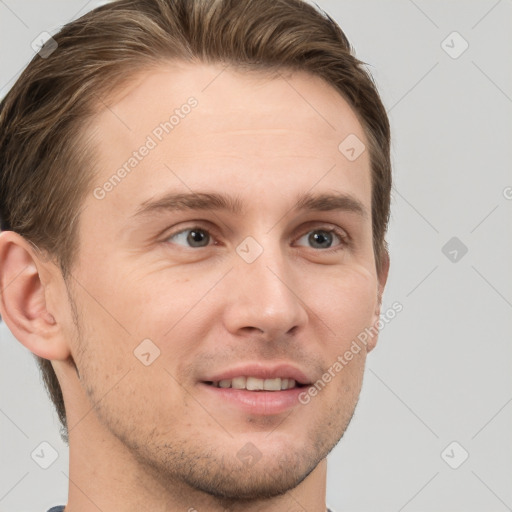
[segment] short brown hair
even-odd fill
[[[385,237],[389,220],[391,177],[389,120],[372,77],[355,55],[346,36],[330,16],[301,0],[119,0],[98,8],[65,26],[53,38],[57,45],[53,52],[50,43],[35,56],[0,104],[0,209],[1,229],[17,232],[58,263],[65,279],[77,255],[80,206],[92,185],[93,174],[88,166],[92,160],[92,148],[84,138],[85,128],[103,102],[123,83],[145,68],[171,59],[190,62],[223,63],[234,68],[276,71],[282,69],[305,71],[322,78],[347,100],[360,120],[368,140],[372,182],[372,214],[373,244],[377,269],[379,273],[387,248]],[[50,361],[37,357],[43,378],[62,424],[61,435],[67,441],[66,413],[61,389]]]

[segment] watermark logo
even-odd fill
[[[46,59],[57,49],[58,45],[55,39],[47,32],[43,31],[32,41],[31,46],[32,48],[41,58]]]
[[[58,459],[59,455],[57,451],[49,442],[43,441],[31,452],[31,457],[37,465],[43,469],[47,469]]]
[[[465,38],[457,31],[452,31],[441,43],[441,48],[453,59],[457,59],[469,48],[469,44]]]
[[[135,349],[133,353],[137,359],[142,362],[146,366],[151,365],[160,355],[160,350],[156,344],[152,340],[148,339],[144,339]]]
[[[249,468],[253,466],[262,458],[262,454],[258,448],[251,442],[247,442],[237,453],[237,458],[241,461],[245,468]]]
[[[236,248],[237,254],[249,264],[255,261],[263,252],[263,247],[252,237],[248,235]]]
[[[339,151],[351,162],[357,160],[361,154],[365,151],[366,147],[364,143],[354,134],[349,134],[338,146]]]
[[[468,248],[460,239],[456,237],[452,237],[441,249],[442,253],[453,263],[457,263],[468,253]]]
[[[461,444],[456,441],[452,441],[441,453],[441,457],[445,462],[449,466],[453,469],[457,469],[469,458],[469,454],[465,448]]]

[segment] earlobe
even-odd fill
[[[378,274],[378,288],[376,304],[373,317],[372,330],[372,336],[367,345],[367,352],[369,352],[375,348],[378,338],[378,327],[380,318],[383,292],[387,281],[390,263],[389,254],[387,250],[384,250],[382,255],[380,268]]]
[[[382,255],[380,268],[378,274],[378,296],[377,307],[376,312],[377,320],[380,315],[382,302],[382,297],[387,280],[389,272],[390,262],[389,254],[386,248]]]
[[[46,359],[66,359],[70,353],[62,336],[62,330],[54,316],[47,308],[45,288],[41,275],[44,265],[39,259],[31,244],[18,234],[11,231],[0,232],[0,308],[2,317],[14,336],[27,348],[35,354]]]

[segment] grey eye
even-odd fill
[[[172,235],[168,239],[168,241],[172,241],[181,245],[184,243],[190,247],[204,247],[209,245],[210,237],[209,233],[205,230],[200,228],[194,227],[196,228],[188,228],[181,231]]]
[[[334,230],[316,229],[310,231],[301,237],[298,241],[299,242],[304,239],[315,249],[327,249],[331,248],[333,241],[334,237],[338,238],[340,242],[343,242],[342,238],[336,234]]]

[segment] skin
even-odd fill
[[[199,104],[101,201],[88,192],[80,218],[78,256],[67,283],[53,262],[39,258],[29,243],[12,231],[0,234],[1,313],[14,336],[35,354],[51,360],[62,387],[67,411],[70,449],[69,500],[65,511],[115,510],[121,512],[141,510],[254,511],[325,511],[326,456],[346,431],[359,396],[367,353],[376,345],[376,336],[309,402],[274,415],[250,414],[210,396],[200,378],[243,362],[290,363],[303,370],[314,383],[348,348],[357,335],[378,321],[389,260],[377,276],[372,243],[370,166],[368,150],[351,163],[337,147],[351,133],[366,144],[366,136],[354,112],[336,91],[317,77],[295,72],[273,77],[238,72],[215,65],[169,63],[137,77],[98,112],[88,131],[97,148],[95,187],[103,185],[155,128],[193,95]],[[237,216],[223,211],[162,211],[150,216],[132,217],[142,203],[167,191],[231,193],[239,198],[245,210]],[[367,217],[348,211],[294,211],[294,197],[304,193],[348,193],[365,205]],[[132,352],[148,337],[160,349],[160,356],[147,367]],[[248,235],[254,238],[264,251],[249,264],[235,250]],[[178,231],[198,226],[207,231],[205,246],[194,246]],[[316,246],[311,235],[336,227],[350,236],[348,245],[335,235]],[[237,456],[246,445],[260,458],[251,464]]]

